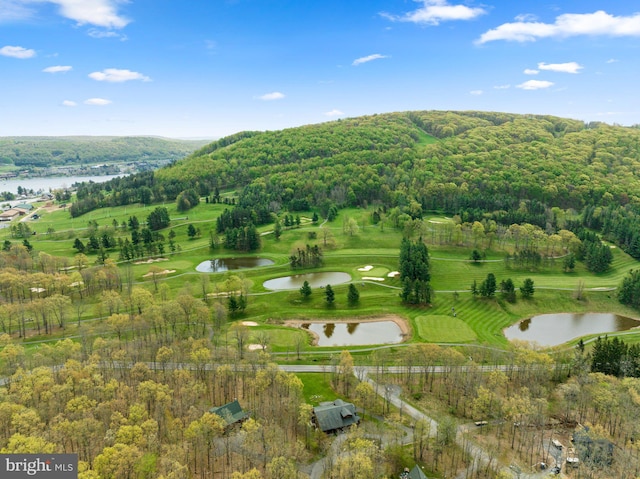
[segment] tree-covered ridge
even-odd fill
[[[46,167],[73,164],[91,164],[107,162],[121,162],[142,161],[175,160],[185,157],[208,141],[202,140],[182,140],[148,137],[79,137],[0,137],[0,163],[12,164],[18,167]]]
[[[455,214],[466,208],[484,211],[516,211],[523,199],[548,206],[580,209],[587,205],[640,203],[638,177],[634,174],[640,163],[638,150],[640,130],[554,117],[485,112],[455,112],[425,111],[376,115],[264,133],[251,132],[218,142],[156,174],[160,182],[183,180],[197,182],[202,193],[215,187],[261,189],[261,201],[291,208],[301,204],[323,208],[328,202],[343,207],[379,202],[389,207],[405,207],[415,200],[424,209],[439,209]],[[439,139],[425,142],[425,138]]]

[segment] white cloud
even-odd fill
[[[46,73],[63,73],[72,70],[72,66],[52,66],[50,67],[44,68],[42,71]]]
[[[584,67],[575,62],[571,62],[555,64],[547,64],[543,62],[538,63],[538,68],[541,70],[575,74],[579,73],[579,70],[583,69]]]
[[[18,46],[5,46],[0,49],[0,55],[16,58],[22,59],[33,58],[37,53],[33,50]]]
[[[411,22],[420,24],[437,25],[444,21],[466,20],[470,20],[486,13],[486,10],[479,8],[473,8],[462,5],[451,5],[445,0],[419,0],[424,6],[402,16],[393,15],[386,13],[381,13],[381,15],[393,21]]]
[[[379,54],[374,54],[358,58],[352,62],[352,66],[357,66],[361,64],[380,59],[388,58],[387,56]]]
[[[131,21],[118,13],[118,6],[123,3],[126,3],[125,0],[33,0],[42,3],[51,3],[59,6],[59,13],[66,18],[76,21],[80,25],[85,25],[87,24],[110,29],[119,29],[124,27]]]
[[[549,81],[539,80],[529,80],[517,86],[517,88],[528,90],[535,90],[548,88],[554,85],[554,83]]]
[[[494,89],[501,90],[512,88],[510,84],[505,84],[503,85],[497,85],[493,87]]]
[[[612,58],[606,61],[607,64],[615,63],[619,62],[619,60]]]
[[[529,75],[536,75],[540,72],[538,70],[532,69],[525,69],[523,72],[524,74]]]
[[[484,94],[483,90],[473,90],[469,92],[471,93],[469,94],[477,96]]]
[[[117,69],[109,68],[111,69],[106,69],[100,72],[93,72],[88,75],[91,78],[97,81],[115,82],[114,83],[136,80],[147,81],[151,81],[150,78],[140,73],[124,69]]]
[[[113,102],[111,101],[106,99],[98,98],[91,98],[84,101],[84,104],[89,105],[101,106],[105,106],[110,104]]]
[[[344,114],[343,112],[337,109],[334,109],[330,111],[324,113],[324,115],[331,117],[338,116],[343,116]]]
[[[74,101],[68,100],[64,100],[62,103],[63,106],[69,107],[73,107],[77,106],[77,103]]]
[[[279,100],[285,98],[285,96],[283,93],[279,92],[275,91],[277,92],[273,92],[262,95],[258,97],[257,98],[264,101],[268,101]]]
[[[542,38],[563,38],[581,35],[632,36],[640,36],[640,12],[630,16],[614,16],[600,10],[593,13],[581,14],[565,14],[558,16],[553,24],[531,21],[519,21],[512,23],[506,23],[484,33],[476,42],[480,44],[499,40],[523,42],[532,41]]]

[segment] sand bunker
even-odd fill
[[[164,275],[177,272],[175,271],[177,270],[162,270],[164,271],[154,272],[156,273],[150,272],[146,274],[142,276],[144,277],[150,277],[154,275],[154,274],[159,275]]]
[[[381,277],[362,277],[363,280],[381,281],[384,281],[385,279]]]
[[[249,351],[263,350],[265,349],[264,346],[263,346],[259,344],[249,344],[247,347]]]
[[[168,258],[154,258],[150,259],[147,259],[149,260],[135,262],[134,264],[148,264],[156,262],[164,261],[168,261]]]
[[[358,268],[358,271],[365,272],[367,272],[374,268],[372,265],[368,265],[360,268]]]
[[[247,326],[258,326],[258,323],[253,321],[244,321],[243,320],[242,325]]]
[[[386,275],[390,278],[393,278],[399,276],[400,274],[400,272],[398,271],[393,271],[391,272],[390,272]]]

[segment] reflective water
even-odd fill
[[[199,264],[195,269],[200,272],[213,273],[222,272],[230,270],[244,269],[271,265],[275,264],[272,260],[264,258],[248,257],[241,257],[239,258],[217,258],[205,261]]]
[[[630,318],[610,313],[555,313],[535,316],[521,321],[504,330],[505,337],[510,340],[516,339],[535,342],[543,346],[554,346],[585,335],[596,334],[603,334],[612,332],[623,331],[640,326],[640,322]]]
[[[344,346],[378,344],[392,344],[399,343],[403,340],[401,328],[394,321],[377,321],[375,322],[349,322],[303,323],[302,327],[312,332],[317,338],[317,346]]]
[[[323,287],[327,285],[334,285],[346,283],[352,280],[349,274],[341,272],[316,272],[311,273],[295,275],[271,279],[264,282],[263,285],[266,289],[275,290],[290,290],[299,289],[303,284],[307,280],[311,288]]]

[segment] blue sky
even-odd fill
[[[640,1],[606,1],[452,0],[315,0],[0,0],[0,136],[43,135],[153,135],[177,138],[216,138],[243,130],[273,130],[374,113],[411,110],[482,110],[543,114],[626,125],[640,124]]]

